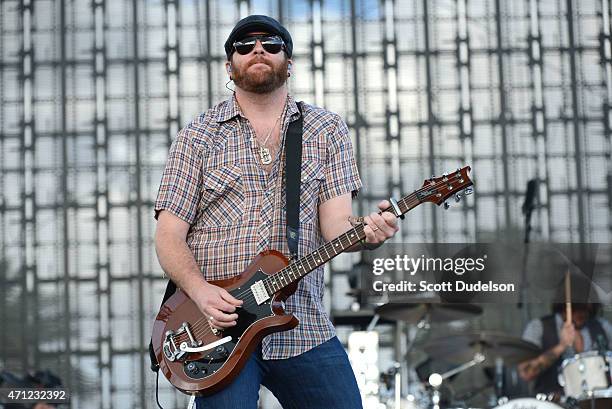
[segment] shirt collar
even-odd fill
[[[231,98],[227,100],[220,104],[217,112],[216,119],[219,123],[227,121],[239,115],[243,116],[237,101],[234,93]]]
[[[244,116],[238,104],[234,93],[231,98],[227,100],[222,104],[219,107],[216,117],[216,121],[220,123],[225,122],[237,116]],[[286,115],[289,119],[291,121],[295,120],[299,115],[299,111],[296,102],[292,96],[288,94],[288,100],[287,102],[288,106]]]

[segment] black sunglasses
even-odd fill
[[[280,52],[285,46],[283,40],[278,36],[251,36],[243,39],[239,41],[234,42],[233,45],[234,49],[241,55],[247,55],[255,48],[257,40],[260,41],[265,51],[271,54],[276,54]]]

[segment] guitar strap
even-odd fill
[[[285,156],[286,218],[287,229],[286,232],[289,250],[292,258],[297,258],[298,254],[299,234],[300,185],[301,177],[303,119],[301,103],[297,103],[300,114],[298,119],[290,123],[287,132],[285,146]]]
[[[287,131],[285,147],[286,201],[287,237],[289,249],[292,257],[297,257],[298,253],[299,233],[299,217],[300,195],[302,144],[303,123],[302,106],[298,101],[297,105],[300,115],[298,119],[290,123]],[[149,356],[151,363],[151,370],[158,373],[159,365],[156,358],[151,339],[149,346]],[[176,284],[171,280],[169,280],[162,301],[162,306],[176,291]]]

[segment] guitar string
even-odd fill
[[[399,201],[404,202],[409,205],[410,201],[415,201],[420,202],[416,197],[412,198],[410,197],[421,191],[434,187],[438,187],[449,182],[448,178],[446,181],[432,185],[425,186],[417,190],[411,194],[404,198]],[[303,264],[303,261],[309,258],[316,262],[313,255],[316,253],[320,253],[323,249],[329,255],[327,248],[334,240],[325,244],[319,249],[308,255],[304,256],[300,263]],[[366,225],[365,223],[361,223],[352,229],[342,234],[346,235],[353,230],[355,230],[360,227],[365,227]],[[253,293],[249,291],[251,290],[246,290],[240,293],[235,296],[236,298]],[[450,178],[457,178],[461,176],[461,174],[458,174]],[[381,211],[381,212],[390,211],[391,207],[388,208]],[[266,280],[274,277],[277,274],[274,274],[267,278]],[[310,266],[310,261],[308,261],[308,265]],[[285,270],[289,266],[282,269]],[[358,235],[360,233],[355,231]]]
[[[400,200],[400,202],[403,202],[409,206],[410,202],[412,201],[421,202],[418,198],[412,196],[418,193],[431,188],[436,187],[436,188],[444,184],[447,184],[453,181],[449,179],[455,178],[456,179],[462,176],[460,172],[454,176],[448,177],[446,181],[442,181],[433,185],[428,185],[416,190],[411,194]],[[207,318],[199,318],[191,327],[191,331],[195,338],[197,332],[198,334],[203,327],[205,333],[201,335],[207,335],[206,333],[214,334]],[[243,300],[243,307],[246,306],[250,307],[258,305],[253,294],[251,290],[246,290],[241,293],[236,295],[235,298],[239,298],[245,296]],[[319,252],[319,255],[323,249],[329,257],[329,253],[327,248],[335,239],[325,244],[319,249],[312,253],[308,255],[304,256],[300,262],[302,265],[304,261],[310,257],[316,262],[313,255]],[[366,224],[362,223],[352,229],[342,234],[346,235],[352,231],[356,230],[360,227],[365,228]],[[180,334],[173,336],[179,338],[186,337],[185,341],[190,340],[188,334]],[[208,323],[211,329],[207,330],[203,323]],[[270,279],[276,275],[276,273],[265,279],[266,280]],[[389,211],[391,207],[388,208],[381,211],[382,212]],[[291,267],[287,266],[278,272]],[[326,262],[332,259],[330,258],[324,262]],[[359,238],[359,232],[356,232]],[[275,293],[281,290],[279,288]],[[308,262],[308,266],[310,266],[310,262]],[[411,210],[410,207],[407,211]],[[339,238],[343,236],[339,236]],[[335,254],[337,255],[341,253]],[[313,270],[309,270],[309,272]],[[332,248],[333,251],[333,245]]]
[[[193,324],[191,329],[192,335],[196,338],[201,338],[202,336],[211,335],[217,336],[211,325],[209,321],[202,318]],[[241,295],[243,295],[246,293],[249,297],[244,299],[245,303],[243,304],[247,307],[255,306],[257,304],[254,299],[248,291],[247,291]],[[188,341],[192,341],[186,333],[174,336],[180,343]],[[207,329],[204,325],[205,323],[209,325]],[[327,254],[327,249],[323,248],[326,252]],[[319,253],[323,250],[318,250]],[[361,226],[355,226],[360,228]],[[219,331],[223,331],[222,329]]]
[[[257,304],[253,294],[250,290],[246,290],[241,293],[236,295],[235,297],[241,299],[242,296],[245,296],[242,308],[256,306]],[[210,327],[210,322],[205,318],[201,318],[192,325],[191,331],[193,335],[204,329],[205,332],[209,332],[205,325],[207,322]],[[365,224],[361,224],[343,234],[349,234],[352,230],[356,230],[360,227],[365,227]],[[326,245],[322,246],[320,250],[315,251],[313,254],[317,253],[321,253],[323,248],[330,247],[328,242]],[[185,339],[180,339],[181,341],[185,341],[190,340],[187,334],[184,334]],[[360,236],[359,232],[356,232],[358,237]],[[305,259],[311,255],[304,257]],[[280,289],[274,292],[274,293],[278,292]],[[311,262],[308,262],[309,267]],[[295,274],[294,277],[295,280]]]
[[[255,299],[250,290],[246,290],[241,293],[236,295],[235,297],[240,299],[243,296],[248,296],[243,299],[243,307],[249,307],[254,306],[257,304]],[[328,248],[331,248],[333,251],[333,246],[330,246],[331,241],[309,255],[305,256],[301,262],[303,265],[303,261],[309,257],[311,257],[316,264],[316,259],[314,259],[314,254],[320,253],[324,250],[329,255]],[[208,319],[204,318],[201,318],[193,324],[191,329],[193,334],[203,328],[206,330],[204,323],[209,323]],[[342,234],[347,235],[354,230],[358,237],[360,236],[360,232],[356,231],[359,227],[365,227],[366,224],[362,223],[350,230]],[[184,334],[185,339],[185,340],[189,340],[188,334]],[[310,261],[308,261],[308,265],[310,268]],[[282,269],[284,270],[290,266],[288,266]],[[183,334],[179,334],[180,338]],[[388,212],[388,209],[383,210]],[[279,291],[277,290],[275,293]]]
[[[212,329],[210,323],[207,319],[201,318],[192,325],[192,334],[198,338],[205,335],[212,334],[216,335]],[[412,198],[413,195],[427,188],[437,187],[441,185],[449,182],[448,178],[447,180],[433,185],[426,186],[417,190],[412,194],[401,200],[402,204],[408,204],[409,207],[411,202],[416,200],[417,204],[420,202],[417,198]],[[244,299],[245,303],[242,304],[247,306],[249,307],[254,306],[257,304],[252,294],[249,290],[245,290],[245,291],[237,295],[236,298],[246,295],[250,297]],[[301,263],[311,257],[315,262],[314,255],[318,253],[320,256],[321,251],[325,250],[329,258],[328,246],[334,241],[327,243],[319,249],[309,255],[306,256],[302,259]],[[180,334],[175,336],[182,342],[186,341],[190,341],[188,334]],[[360,227],[365,227],[366,224],[362,223],[362,224],[355,226],[352,230],[356,230]],[[207,323],[210,329],[207,329],[203,326],[205,321]],[[380,212],[389,211],[390,207]],[[456,178],[460,176],[460,174],[453,176]],[[267,278],[266,280],[274,277],[274,275]],[[346,235],[352,231],[348,231],[344,234]],[[308,260],[308,266],[310,269],[310,263]],[[329,261],[332,257],[325,261],[325,262]],[[200,332],[204,328],[204,333]],[[359,238],[359,232],[356,232]],[[283,270],[288,267],[290,266],[286,266]],[[410,207],[407,211],[411,210]],[[275,293],[279,291],[277,290]],[[332,248],[333,251],[333,245]]]
[[[440,182],[433,185],[424,186],[401,200],[400,202],[404,202],[409,206],[410,202],[412,201],[421,202],[416,197],[412,199],[412,196],[417,194],[418,192],[452,182],[451,178],[457,178],[461,176],[460,172],[459,174],[452,176],[445,181]],[[205,318],[201,318],[192,325],[191,331],[194,336],[199,335],[202,328],[204,328],[205,334],[201,334],[205,336],[207,332],[213,334],[212,327],[210,327],[210,322]],[[236,299],[246,295],[243,301],[244,301],[243,306],[251,307],[257,305],[254,296],[250,290],[246,290],[241,293],[236,295]],[[323,249],[329,255],[327,248],[333,241],[325,244],[319,249],[303,258],[301,263],[310,257],[316,262],[314,258],[314,254],[319,253],[319,255]],[[184,340],[190,340],[187,334],[180,334],[175,336],[181,338],[187,338]],[[352,230],[356,230],[360,227],[365,227],[366,223],[361,223],[353,228]],[[207,330],[203,325],[206,321],[211,329]],[[391,207],[387,208],[380,212],[389,211]],[[267,280],[275,276],[275,274],[265,279]],[[350,230],[343,234],[346,235],[352,231]],[[282,269],[284,270],[291,266],[288,266]],[[358,236],[359,238],[359,232],[356,232]],[[330,261],[330,258],[324,262]],[[308,262],[308,266],[310,266],[310,262]],[[411,210],[410,207],[407,211]],[[275,292],[276,294],[280,289]]]

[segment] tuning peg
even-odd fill
[[[473,192],[473,188],[471,187],[467,187],[463,192],[464,196],[471,195]]]
[[[444,202],[444,209],[447,210],[449,210],[447,209],[451,206],[446,202]]]
[[[460,193],[456,193],[455,196],[455,202],[460,202],[461,198],[461,197]]]

